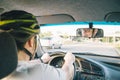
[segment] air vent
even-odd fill
[[[101,69],[102,68],[97,65],[91,62],[84,60],[85,61],[81,61],[82,69],[82,73],[88,74],[92,75],[103,76],[103,70]]]
[[[91,71],[91,67],[89,63],[85,61],[81,61],[82,69],[83,72],[85,72],[89,73]]]

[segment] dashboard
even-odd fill
[[[77,60],[79,61],[81,66],[80,69],[77,70],[77,76],[79,76],[80,76],[81,80],[105,80],[104,72],[102,68],[94,63],[91,62],[87,60],[83,59],[81,60]],[[80,74],[81,75],[79,75],[79,74]]]
[[[75,80],[120,80],[120,75],[119,77],[120,71],[120,64],[116,64],[118,63],[116,61],[120,61],[120,59],[112,58],[111,59],[113,61],[108,60],[110,61],[106,60],[110,57],[104,57],[94,56],[78,55],[74,55],[76,56],[75,65],[74,63],[75,67],[75,72],[76,72],[75,76]],[[64,61],[63,56],[59,56],[61,55],[57,56],[55,55],[51,61],[50,60],[50,65],[51,65],[57,68],[61,68],[64,63]],[[116,62],[117,63],[110,63],[112,62]]]

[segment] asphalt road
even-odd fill
[[[91,42],[87,42],[89,43],[78,43],[66,45],[62,45],[62,48],[60,49],[47,49],[46,52],[62,51],[68,52],[66,51],[75,52],[85,52],[97,54],[103,55],[114,56],[120,56],[120,52],[117,50],[112,46],[107,44],[99,43]]]

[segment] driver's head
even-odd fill
[[[10,33],[15,39],[17,46],[17,47],[19,51],[22,50],[26,52],[27,54],[28,55],[32,57],[32,56],[31,52],[33,52],[33,51],[29,51],[28,48],[27,50],[25,46],[26,42],[29,42],[27,41],[33,38],[35,38],[35,36],[39,33],[40,29],[39,31],[39,25],[38,27],[37,21],[35,17],[36,16],[34,16],[30,13],[24,11],[18,10],[11,10],[13,11],[6,12],[2,14],[1,14],[0,29],[4,30],[5,31]],[[32,41],[35,42],[36,44],[36,41]]]
[[[83,31],[83,37],[89,37],[87,38],[92,37],[92,29],[88,28],[84,28]]]

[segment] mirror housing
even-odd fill
[[[100,38],[104,36],[104,33],[103,29],[95,28],[78,28],[76,31],[76,36],[80,37],[91,38]]]

